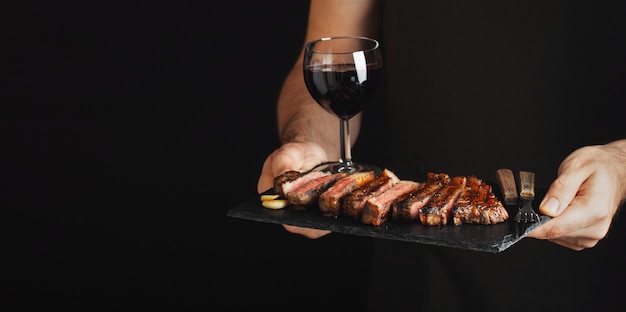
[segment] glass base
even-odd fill
[[[373,165],[360,163],[355,163],[353,162],[349,165],[345,163],[339,162],[325,162],[320,164],[313,168],[313,170],[322,171],[328,171],[333,173],[348,172],[348,173],[361,172],[374,171],[377,176],[383,171],[378,167]]]

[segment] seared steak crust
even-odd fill
[[[450,184],[446,185],[434,194],[425,207],[423,207],[420,213],[420,220],[422,224],[434,226],[439,225],[446,225],[451,218],[452,208],[457,199],[464,189],[467,178],[464,176],[455,176],[452,180]]]
[[[438,174],[432,173],[428,173],[428,182],[420,184],[416,190],[400,198],[392,204],[391,211],[391,219],[396,220],[413,221],[418,220],[421,209],[427,204],[435,193],[445,185],[449,184],[451,180],[449,175],[442,173]]]
[[[492,187],[480,179],[474,176],[469,176],[464,191],[456,202],[453,208],[453,221],[455,225],[466,224],[494,224],[502,222],[509,218],[508,212],[492,191]]]

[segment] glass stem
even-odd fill
[[[342,169],[339,171],[351,171],[353,166],[351,154],[351,145],[349,124],[347,119],[340,119],[340,135],[341,153],[340,162],[342,165]]]

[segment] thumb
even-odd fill
[[[542,214],[553,217],[560,215],[574,199],[579,189],[585,178],[574,172],[573,174],[561,174],[550,186],[539,206],[539,210]]]

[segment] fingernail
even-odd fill
[[[546,199],[540,204],[540,211],[544,214],[550,216],[558,215],[560,203],[557,199],[553,197],[550,197]]]

